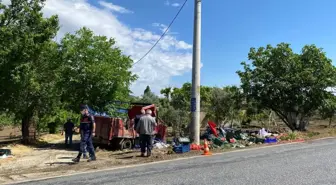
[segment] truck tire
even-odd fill
[[[123,150],[128,149],[132,149],[132,147],[133,145],[131,140],[130,139],[126,139],[123,141],[122,142],[120,145],[120,149]]]

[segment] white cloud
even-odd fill
[[[169,0],[166,0],[165,3],[166,6],[169,6],[170,4]]]
[[[336,87],[329,87],[325,90],[332,93],[335,95],[336,95]]]
[[[153,23],[152,26],[157,27],[159,28],[161,32],[163,32],[169,27],[167,25],[159,23]]]
[[[90,4],[89,4],[87,0],[48,0],[44,9],[44,15],[47,16],[58,14],[60,20],[61,28],[57,38],[62,38],[65,33],[70,32],[72,33],[76,30],[83,26],[89,27],[91,29],[97,34],[115,38],[119,47],[128,55],[129,55],[133,58],[135,62],[143,56],[161,36],[150,31],[139,28],[131,28],[120,22],[114,14],[115,11],[110,11],[110,9],[101,9]],[[154,92],[159,93],[160,89],[171,83],[171,77],[181,75],[186,72],[191,70],[192,60],[191,50],[192,46],[189,44],[171,35],[166,35],[152,51],[140,62],[133,67],[132,71],[140,77],[132,86],[132,91],[137,95],[141,95],[148,84]]]
[[[133,12],[123,7],[116,5],[113,4],[113,3],[102,1],[97,2],[102,6],[112,11],[120,13],[133,13]]]
[[[153,23],[152,26],[158,28],[162,34],[163,33],[164,33],[168,27],[167,25],[159,23]],[[177,32],[171,32],[171,31],[169,28],[168,31],[167,30],[166,35],[175,35],[179,33]]]
[[[181,5],[178,3],[174,3],[170,5],[174,7],[179,7]]]
[[[9,5],[11,1],[12,0],[0,0],[1,3],[5,5]]]
[[[168,0],[166,0],[164,4],[167,6],[179,7],[181,4],[179,3],[172,3]]]

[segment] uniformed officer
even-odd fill
[[[80,149],[77,157],[72,160],[75,162],[79,162],[81,157],[84,152],[85,154],[85,146],[89,153],[89,157],[88,162],[93,161],[97,160],[96,159],[95,153],[92,141],[92,137],[96,136],[95,135],[95,129],[96,125],[95,124],[94,118],[93,116],[89,114],[87,105],[82,105],[80,106],[81,110],[81,114],[80,127],[81,140],[80,145]]]

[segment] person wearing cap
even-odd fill
[[[140,137],[141,156],[144,157],[145,155],[146,149],[147,147],[147,157],[150,157],[151,155],[152,143],[154,132],[156,126],[156,122],[154,118],[150,115],[152,115],[152,112],[149,108],[147,111],[146,109],[146,114],[140,118],[139,122],[137,125],[136,131],[139,133]]]
[[[72,160],[75,162],[79,162],[81,157],[85,152],[85,146],[89,153],[89,157],[88,162],[93,161],[97,160],[96,159],[95,153],[92,141],[92,137],[96,136],[95,135],[95,127],[96,129],[95,121],[93,116],[89,114],[87,105],[81,105],[81,111],[80,130],[81,140],[80,145],[80,149],[77,157]]]
[[[62,135],[64,132],[65,136],[65,144],[68,148],[68,146],[72,146],[72,139],[74,130],[74,126],[75,126],[73,122],[72,122],[70,118],[68,118],[66,123],[63,126],[63,130]]]

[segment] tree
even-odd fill
[[[329,126],[330,128],[332,123],[334,116],[335,118],[336,110],[336,96],[330,93],[330,94],[323,102],[319,109],[319,111],[323,119],[328,119],[329,121]]]
[[[159,97],[152,92],[149,86],[147,86],[142,97],[139,101],[139,102],[144,103],[156,104],[157,106],[159,105],[160,101]]]
[[[62,101],[67,104],[67,107],[72,110],[78,110],[79,104],[83,103],[87,104],[100,111],[107,109],[107,108],[112,100],[124,100],[129,98],[130,90],[130,84],[138,78],[130,71],[133,60],[128,56],[123,55],[121,50],[115,46],[115,40],[104,36],[97,36],[90,30],[84,27],[76,32],[75,34],[66,34],[62,41],[59,49],[60,51],[60,79],[58,86],[62,89]]]
[[[175,109],[181,109],[186,111],[190,111],[191,90],[191,83],[184,83],[181,88],[173,88],[173,90],[171,94],[171,104],[174,108]]]
[[[229,121],[233,122],[233,120],[238,119],[239,111],[241,109],[242,101],[242,96],[239,88],[235,86],[226,86],[228,87],[220,88],[213,88],[211,94],[210,102],[211,106],[208,111],[209,118],[214,119],[214,121],[218,124],[223,122],[226,123]]]
[[[43,18],[42,10],[45,0],[12,0],[10,5],[6,6],[0,2],[0,78],[1,82],[0,85],[1,91],[0,96],[1,100],[0,109],[14,113],[16,118],[22,120],[22,134],[24,143],[28,143],[30,138],[29,129],[34,121],[33,119],[35,115],[43,114],[52,108],[54,103],[56,103],[57,91],[54,91],[54,80],[56,73],[52,72],[56,67],[53,62],[56,55],[56,44],[50,40],[55,37],[59,27],[57,16],[52,16],[48,18]]]
[[[272,110],[278,115],[291,130],[305,130],[309,118],[314,110],[318,108],[328,93],[325,88],[334,86],[336,82],[336,70],[330,59],[326,57],[325,53],[314,45],[308,45],[304,46],[300,54],[294,53],[288,44],[282,43],[273,48],[270,44],[266,48],[260,47],[259,49],[251,48],[247,58],[252,62],[252,66],[242,61],[244,71],[238,71],[242,83],[242,87],[247,96],[256,100],[265,108]]]
[[[144,95],[151,93],[151,90],[149,86],[146,86],[146,89],[144,91]]]
[[[171,87],[168,87],[163,89],[159,92],[167,98],[165,99],[168,99],[169,100],[171,95],[172,89]]]

